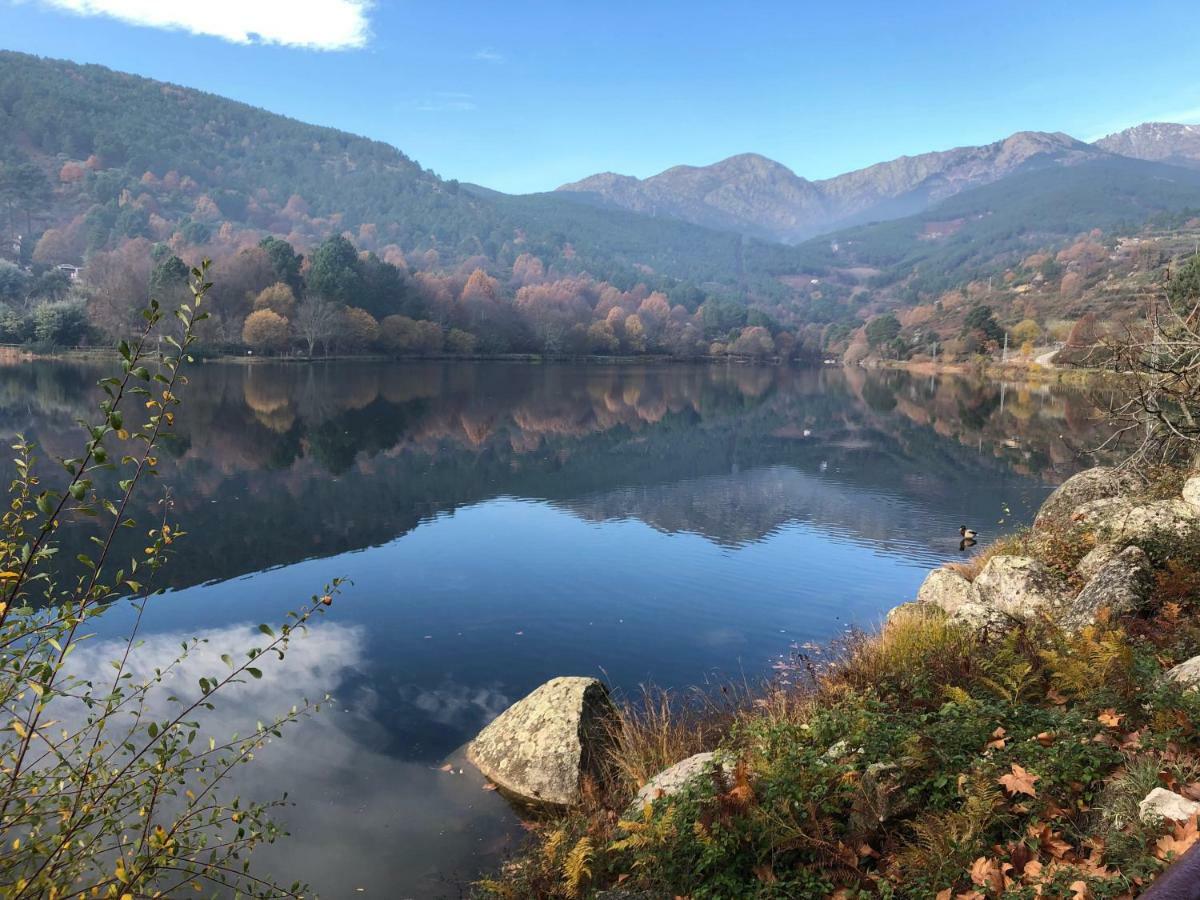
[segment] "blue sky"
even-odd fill
[[[1060,130],[1087,140],[1145,120],[1200,122],[1200,18],[1190,2],[873,2],[816,4],[792,2],[490,2],[376,0],[0,0],[0,47],[100,64],[218,93],[285,114],[388,141],[441,175],[513,192],[543,190],[603,170],[646,176],[678,163],[706,164],[739,152],[762,152],[809,178],[826,177],[893,157],[995,140],[1016,130]]]

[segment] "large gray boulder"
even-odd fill
[[[1114,544],[1108,543],[1101,543],[1091,549],[1078,563],[1075,570],[1076,575],[1085,583],[1091,580],[1101,568],[1113,558],[1122,548]]]
[[[940,607],[948,614],[954,614],[963,604],[975,602],[977,598],[973,584],[957,572],[947,568],[938,568],[929,573],[918,591],[917,600],[918,604],[928,604]]]
[[[1065,586],[1043,563],[1028,557],[1014,556],[995,556],[988,561],[973,583],[977,601],[981,605],[1011,617],[1025,618],[1043,613],[1052,613],[1066,598]]]
[[[1166,820],[1185,822],[1200,812],[1200,804],[1163,788],[1155,788],[1138,804],[1141,821],[1151,823]]]
[[[1060,520],[1069,519],[1078,507],[1088,502],[1115,497],[1129,486],[1130,479],[1112,468],[1100,466],[1089,469],[1074,475],[1057,488],[1042,505],[1035,519],[1034,529],[1043,529]]]
[[[1094,623],[1102,608],[1114,615],[1121,615],[1136,610],[1147,598],[1152,586],[1151,564],[1147,555],[1140,547],[1129,546],[1101,566],[1076,597],[1066,605],[1059,617],[1060,624],[1069,631],[1076,631]]]
[[[1019,624],[1023,617],[1011,615],[993,607],[977,602],[970,602],[960,605],[950,618],[951,622],[964,626],[973,631],[987,631],[995,633],[1001,633],[1006,632]]]
[[[508,794],[529,803],[569,807],[580,801],[580,776],[596,769],[606,741],[607,720],[616,713],[605,687],[598,679],[583,677],[559,677],[547,682],[514,704],[484,728],[467,749],[468,758],[488,778]]]
[[[1152,552],[1169,553],[1200,538],[1200,510],[1181,499],[1169,499],[1144,504],[1092,511],[1090,515],[1098,536],[1105,540],[1125,545],[1133,544]]]

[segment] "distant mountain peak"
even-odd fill
[[[1095,142],[1095,146],[1113,153],[1140,159],[1200,168],[1200,125],[1159,122],[1147,122],[1109,135]]]
[[[672,217],[710,227],[728,229],[784,241],[796,241],[855,222],[906,216],[959,191],[998,180],[1037,158],[1063,163],[1097,156],[1101,151],[1062,133],[1022,131],[990,144],[902,157],[817,182],[803,178],[784,165],[757,153],[741,153],[707,166],[679,165],[644,179],[606,173],[561,186],[560,191],[590,192],[609,204],[639,212]]]

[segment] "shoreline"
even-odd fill
[[[579,770],[578,794],[568,782],[561,807],[531,824],[530,845],[498,873],[477,883],[488,898],[558,898],[565,878],[572,897],[761,896],[813,896],[982,897],[980,886],[1030,896],[1135,897],[1197,841],[1200,804],[1187,795],[1200,755],[1200,629],[1191,625],[1200,603],[1200,474],[1182,469],[1138,481],[1116,470],[1097,466],[1073,476],[1044,502],[1031,528],[995,542],[970,560],[932,568],[914,600],[895,607],[875,633],[848,635],[828,658],[809,653],[787,662],[773,682],[697,708],[650,690],[638,703],[605,704],[588,692],[605,690],[596,679],[555,678],[512,706],[481,733],[474,763],[495,783],[540,765],[562,774],[544,747],[521,760],[530,725],[549,710],[585,721],[607,715],[609,724],[594,737],[568,744],[568,758],[600,760]],[[575,691],[571,704],[556,704],[549,692]]]

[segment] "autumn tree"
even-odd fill
[[[267,287],[258,293],[254,300],[253,307],[254,311],[268,309],[290,321],[295,318],[297,302],[291,287],[287,284],[281,281]]]
[[[624,321],[625,342],[628,350],[633,353],[640,353],[645,352],[647,346],[645,329],[641,319],[637,314],[630,314]]]
[[[761,326],[750,326],[745,328],[729,348],[729,352],[737,356],[742,356],[757,359],[762,359],[773,356],[775,352],[775,343],[768,329]]]
[[[389,351],[398,354],[427,354],[438,353],[443,349],[444,337],[442,330],[436,323],[427,321],[418,321],[402,315],[393,315],[385,318],[380,324],[380,342]]]
[[[340,347],[351,352],[358,352],[368,349],[376,344],[380,336],[380,326],[374,317],[363,309],[352,307],[347,307],[339,312],[336,324],[336,337]]]
[[[328,343],[335,331],[338,319],[338,306],[318,294],[310,293],[297,307],[294,328],[307,347],[307,356],[311,358],[318,343],[327,348]]]
[[[452,328],[445,336],[445,350],[451,353],[461,355],[469,355],[475,352],[477,341],[476,336],[462,329]]]
[[[35,263],[52,264],[78,260],[80,255],[80,248],[75,245],[65,229],[50,228],[43,233],[34,248],[32,258]]]
[[[1037,322],[1032,319],[1024,319],[1013,327],[1011,334],[1014,341],[1022,346],[1027,342],[1036,342],[1041,336],[1042,332]]]
[[[608,320],[593,322],[588,328],[586,334],[589,350],[593,353],[605,355],[611,355],[618,351],[620,342]]]
[[[289,344],[290,328],[288,320],[269,309],[261,309],[253,312],[245,319],[242,337],[245,344],[256,348],[269,351],[283,350]]]
[[[108,334],[115,337],[127,335],[139,325],[140,311],[148,299],[151,267],[150,242],[144,239],[136,239],[122,243],[116,250],[95,252],[90,255],[81,275],[88,295],[87,309],[90,321]]]
[[[486,273],[483,269],[477,268],[470,275],[462,291],[461,298],[464,302],[479,301],[494,302],[498,296],[498,282]]]
[[[1084,277],[1081,273],[1072,271],[1064,275],[1060,284],[1060,292],[1063,297],[1073,299],[1078,297],[1082,292],[1084,281]]]
[[[1092,313],[1088,313],[1078,319],[1071,329],[1066,341],[1068,347],[1081,349],[1093,347],[1100,339],[1100,332],[1096,316]]]

